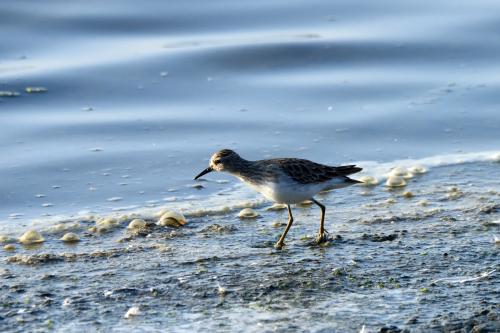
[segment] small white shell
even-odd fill
[[[172,211],[165,211],[161,216],[158,222],[157,221],[157,225],[164,226],[176,227],[180,227],[186,224],[187,222],[184,216],[180,213]]]
[[[274,221],[272,224],[273,227],[276,228],[283,226],[281,225],[283,224],[279,221]]]
[[[424,207],[429,205],[429,204],[428,200],[424,200],[426,199],[422,200],[421,200],[417,202],[417,204]]]
[[[8,244],[6,245],[2,248],[6,251],[14,251],[16,248],[14,244]]]
[[[41,243],[45,241],[45,240],[39,232],[35,230],[27,230],[19,239],[19,243],[27,245]]]
[[[403,177],[391,175],[387,180],[386,182],[386,186],[391,187],[402,187],[406,185],[406,181],[405,180]]]
[[[105,228],[110,229],[114,227],[118,226],[119,223],[117,219],[110,217],[108,217],[95,222],[98,228]]]
[[[358,179],[364,183],[359,184],[363,186],[374,186],[378,184],[379,182],[377,178],[370,176],[363,176]]]
[[[238,213],[238,217],[245,219],[251,218],[255,218],[259,216],[259,214],[252,209],[250,208],[244,208]]]
[[[427,172],[427,170],[424,166],[418,165],[414,165],[416,166],[413,166],[408,169],[411,173],[416,174],[422,174]]]
[[[310,200],[307,200],[303,201],[297,204],[298,207],[308,207],[312,205],[314,203]]]
[[[136,230],[145,228],[146,227],[146,223],[144,220],[140,219],[133,219],[129,224],[127,228],[130,229]]]
[[[282,204],[276,203],[271,206],[265,209],[268,211],[277,211],[287,209],[287,205],[286,204]]]
[[[75,230],[82,228],[79,222],[75,222],[73,223],[59,223],[51,226],[48,231],[51,233],[58,233],[66,231]]]
[[[454,186],[449,188],[448,189],[447,197],[450,199],[455,199],[459,198],[463,196],[463,193],[458,187]]]
[[[131,318],[135,316],[137,316],[141,314],[141,312],[138,306],[133,306],[135,307],[132,307],[125,313],[124,318],[127,319]]]
[[[9,243],[15,241],[12,237],[5,235],[0,235],[0,243]]]
[[[389,198],[385,200],[384,203],[388,205],[395,204],[397,201],[393,198]]]
[[[80,240],[79,236],[77,234],[70,232],[65,234],[59,239],[62,241],[66,243],[72,243],[79,242]]]
[[[389,177],[394,176],[401,177],[405,179],[408,179],[413,177],[413,174],[406,169],[407,168],[400,167],[396,167],[391,170],[389,174]]]
[[[415,195],[410,191],[405,191],[402,195],[403,197],[407,198],[411,198]]]

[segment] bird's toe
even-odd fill
[[[319,233],[316,239],[316,243],[319,245],[323,243],[328,241],[328,237],[326,232],[322,232],[324,233]]]
[[[274,246],[275,249],[280,250],[284,247],[285,243],[284,245],[284,242],[277,242]]]

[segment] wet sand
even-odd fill
[[[119,225],[100,235],[86,230],[96,224],[94,220],[67,221],[80,236],[81,242],[68,246],[58,240],[66,231],[41,230],[47,241],[35,248],[16,247],[1,263],[2,285],[0,314],[2,326],[11,331],[55,330],[64,332],[86,329],[109,331],[150,331],[166,329],[177,332],[196,330],[256,332],[299,330],[309,332],[358,332],[364,324],[367,332],[448,332],[461,331],[494,332],[499,330],[499,278],[498,245],[493,238],[500,232],[500,182],[487,176],[498,171],[499,163],[485,162],[435,168],[428,173],[413,177],[404,188],[389,189],[383,185],[372,187],[353,187],[342,191],[326,193],[317,198],[327,205],[327,226],[332,240],[322,246],[314,245],[314,236],[318,227],[319,211],[313,206],[294,207],[296,221],[288,236],[285,249],[277,252],[273,247],[286,222],[286,211],[271,211],[269,203],[256,204],[253,208],[259,216],[250,220],[237,217],[240,208],[216,214],[189,217],[186,225],[178,228],[160,227],[153,216],[121,216]],[[127,224],[134,218],[143,217],[147,227],[137,232],[128,231]],[[125,313],[133,306],[139,307],[139,314],[124,319]]]

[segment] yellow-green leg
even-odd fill
[[[319,202],[312,198],[311,200],[317,205],[320,207],[321,211],[321,215],[320,226],[317,238],[316,239],[317,244],[320,244],[326,241],[327,241],[327,233],[324,227],[325,214],[326,210],[325,206]]]
[[[293,219],[291,208],[289,204],[287,205],[289,216],[289,218],[288,223],[283,233],[278,241],[275,245],[275,248],[281,250],[284,245],[284,240],[289,230],[292,225],[294,220]]]

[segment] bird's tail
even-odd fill
[[[348,176],[355,173],[359,172],[363,169],[354,165],[346,165],[344,166],[340,166],[335,168],[335,171],[340,175],[344,176]]]
[[[363,181],[361,181],[347,177],[345,177],[347,182],[354,185],[354,184],[363,183]]]

